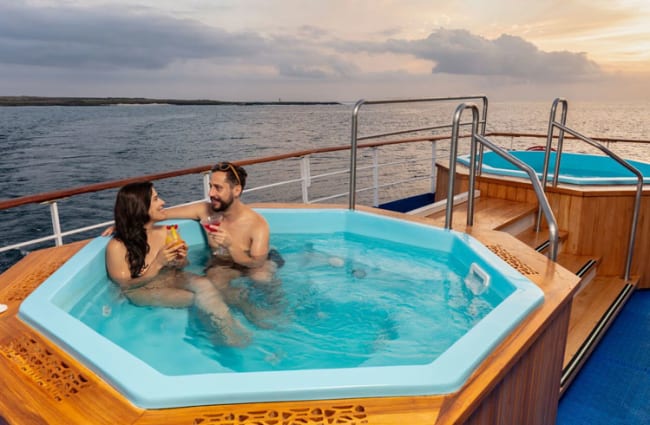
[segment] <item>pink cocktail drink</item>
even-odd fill
[[[205,218],[200,221],[201,224],[208,233],[214,233],[218,231],[223,217],[222,214],[213,214]],[[220,246],[214,249],[213,254],[216,255],[222,255],[226,252],[224,247]]]
[[[220,214],[215,214],[209,216],[205,218],[200,221],[201,225],[209,232],[217,232],[222,220],[222,215]]]

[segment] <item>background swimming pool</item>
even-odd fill
[[[562,152],[558,181],[562,183],[581,185],[637,185],[637,177],[627,169],[609,157],[605,156],[567,152]],[[527,174],[517,168],[512,164],[493,152],[485,152],[482,169],[484,173],[499,175],[527,178]],[[544,160],[544,152],[538,151],[510,151],[511,154],[533,168],[541,180]],[[645,162],[630,160],[625,160],[639,170],[644,177],[644,183],[650,183],[650,164]],[[550,156],[549,169],[549,180],[553,178],[556,155],[553,151]],[[469,154],[456,159],[463,165],[469,166]]]

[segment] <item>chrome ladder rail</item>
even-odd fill
[[[576,140],[584,142],[598,149],[634,174],[637,179],[636,191],[633,214],[630,226],[630,236],[628,242],[628,246],[624,276],[624,281],[629,282],[640,209],[643,187],[643,176],[641,172],[615,153],[603,145],[588,137],[566,126],[566,118],[568,106],[568,102],[562,98],[556,98],[552,105],[549,121],[543,173],[544,191],[546,190],[548,177],[548,168],[552,146],[553,133],[555,128],[559,128],[557,148],[554,167],[554,174],[552,183],[552,187],[556,187],[558,183],[558,178],[563,148],[564,134],[565,132],[573,136]],[[558,103],[563,105],[562,111],[561,122],[555,121]],[[537,231],[539,231],[540,222],[538,213]]]
[[[474,192],[477,162],[477,146],[486,146],[498,155],[526,173],[531,181],[535,193],[549,226],[549,239],[550,243],[548,257],[553,261],[557,261],[559,235],[557,223],[540,181],[535,172],[532,168],[489,140],[485,136],[478,133],[478,106],[473,103],[462,103],[457,107],[453,117],[451,146],[450,151],[448,193],[447,198],[445,224],[445,229],[451,229],[453,217],[453,202],[449,202],[453,197],[455,182],[455,174],[458,145],[458,132],[463,111],[469,108],[472,112],[472,129],[470,151],[470,164],[468,198],[467,225],[473,226],[474,204]]]

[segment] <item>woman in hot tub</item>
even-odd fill
[[[140,306],[187,307],[194,306],[202,318],[216,333],[215,338],[229,345],[245,345],[249,338],[245,330],[237,320],[233,318],[221,292],[208,279],[182,270],[187,263],[187,246],[183,241],[166,243],[167,231],[165,226],[154,225],[156,221],[165,220],[164,200],[159,197],[151,182],[138,182],[126,185],[118,192],[114,209],[114,235],[107,245],[106,254],[106,263],[109,276],[120,288],[125,296],[134,304]]]

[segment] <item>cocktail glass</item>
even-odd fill
[[[200,220],[201,224],[207,232],[211,233],[212,232],[217,232],[222,220],[223,216],[222,214],[212,214],[207,217]],[[220,256],[226,254],[226,248],[219,246],[213,250],[213,254]]]
[[[206,231],[210,232],[214,232],[218,231],[218,228],[221,223],[223,216],[222,214],[212,214],[205,218],[201,219],[200,223],[204,227]]]

